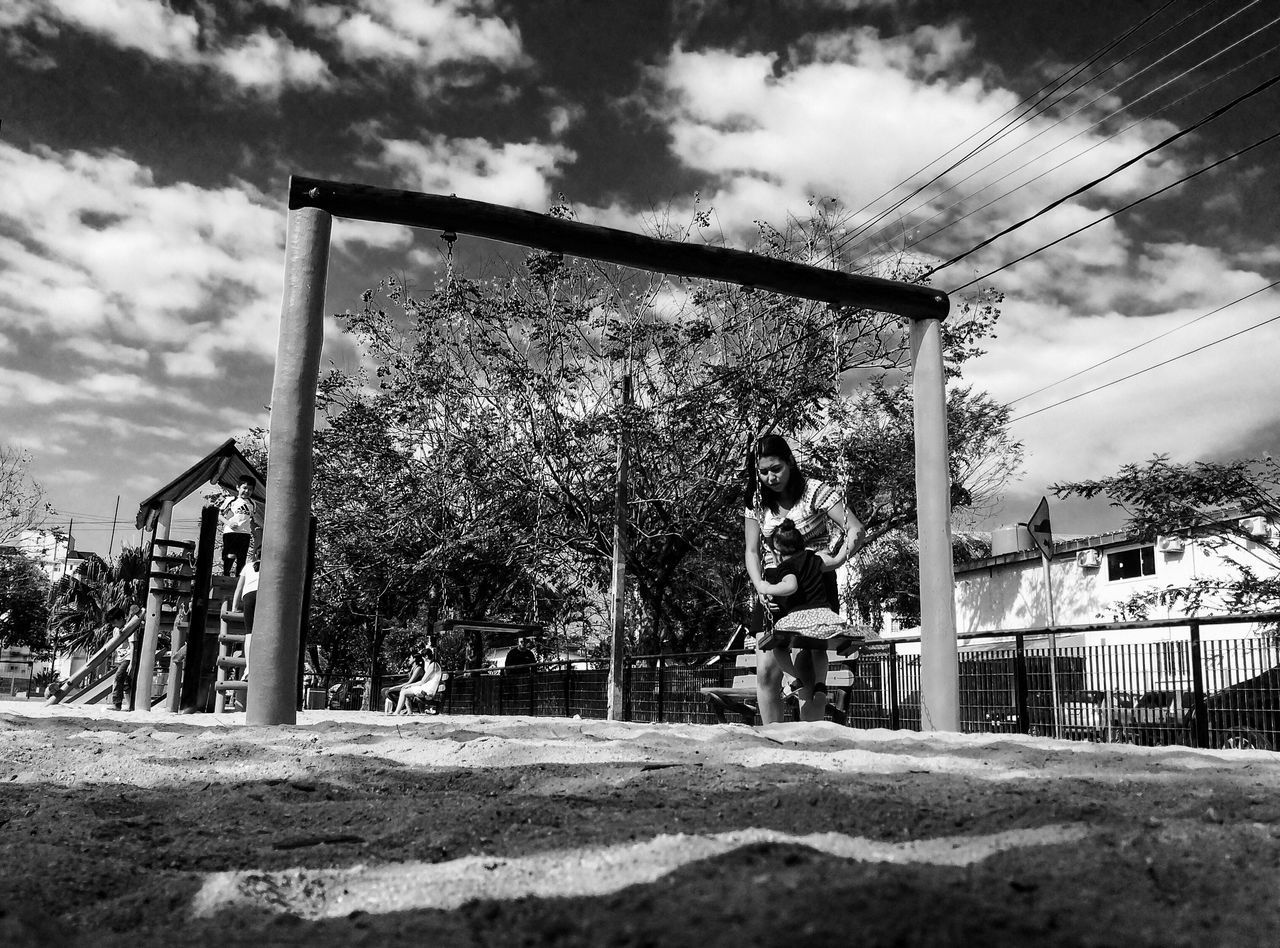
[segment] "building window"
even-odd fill
[[[1149,545],[1107,554],[1108,582],[1120,581],[1155,575],[1155,545]]]

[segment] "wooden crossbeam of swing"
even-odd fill
[[[949,309],[948,295],[934,288],[834,270],[717,246],[659,239],[608,227],[555,218],[548,215],[468,199],[293,176],[290,183],[289,208],[315,207],[337,217],[434,229],[495,240],[657,272],[726,282],[832,304],[890,313],[913,319],[945,319]]]

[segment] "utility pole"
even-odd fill
[[[614,532],[612,601],[613,611],[607,705],[607,716],[609,720],[623,721],[624,696],[623,689],[625,646],[626,532],[628,497],[628,471],[627,430],[629,410],[632,402],[632,376],[626,373],[622,378],[622,395],[618,437]]]
[[[107,561],[109,566],[110,562],[114,543],[114,536],[118,519],[118,515],[121,496],[117,495],[115,506],[115,510],[113,514],[112,528],[109,543]]]

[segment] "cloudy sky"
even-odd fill
[[[655,209],[686,212],[698,193],[727,240],[741,244],[758,218],[782,224],[814,195],[837,197],[849,218],[849,260],[862,267],[901,251],[940,265],[1152,148],[1151,155],[935,274],[935,286],[964,294],[985,283],[1006,293],[999,334],[968,379],[1014,405],[1029,460],[1000,520],[1025,519],[1049,482],[1103,474],[1159,451],[1181,460],[1243,456],[1276,449],[1279,324],[1259,325],[1280,314],[1276,165],[1280,141],[1256,143],[1280,130],[1280,84],[1233,103],[1280,72],[1278,9],[1269,2],[854,0],[334,0],[6,0],[0,21],[0,441],[27,449],[63,523],[74,515],[80,548],[105,552],[117,495],[125,531],[144,497],[221,441],[265,422],[281,294],[287,176],[295,174],[430,191],[542,210],[563,192],[584,221],[641,229]],[[439,235],[336,221],[327,307],[335,312],[355,306],[359,292],[393,271],[427,284],[439,259]],[[1061,534],[1106,527],[1096,511],[1062,508],[1054,522]],[[1161,148],[1156,146],[1222,108],[1224,114]]]

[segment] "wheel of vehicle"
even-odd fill
[[[1233,728],[1224,735],[1221,746],[1225,749],[1254,749],[1273,750],[1272,742],[1264,735],[1257,731],[1247,728]]]

